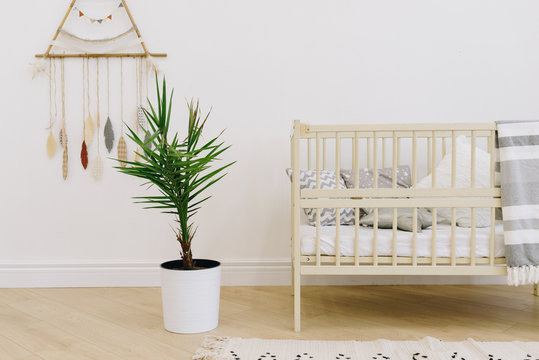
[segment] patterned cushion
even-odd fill
[[[316,189],[316,174],[315,170],[300,170],[300,189]],[[336,176],[335,171],[327,170],[320,170],[320,189],[336,189]],[[320,226],[336,226],[336,208],[322,208],[320,215]],[[350,225],[354,224],[354,209],[350,208],[340,208],[340,225]],[[307,216],[310,225],[315,226],[316,224],[316,209],[312,208],[305,208],[304,210]],[[346,185],[342,178],[339,177],[339,189],[346,189]],[[287,174],[292,181],[292,169],[289,168],[285,170]]]
[[[410,168],[407,164],[402,166],[398,166],[396,170],[397,179],[396,184],[397,188],[409,188],[411,185],[411,173]],[[374,180],[373,169],[367,168],[359,168],[358,188],[373,188]],[[384,168],[382,169],[378,169],[378,188],[392,188],[392,168]],[[355,179],[353,170],[341,170],[341,175],[348,189],[354,189],[354,179]],[[372,213],[373,209],[371,208],[361,208],[362,213],[361,216]]]
[[[402,166],[398,166],[396,170],[397,180],[397,188],[409,188],[411,185],[411,173],[410,168],[407,164]],[[372,188],[374,181],[373,170],[368,168],[359,169],[359,188]],[[384,168],[382,169],[378,169],[378,188],[392,188],[392,168]],[[347,188],[351,189],[354,188],[354,175],[353,170],[341,170],[341,176],[344,180]]]

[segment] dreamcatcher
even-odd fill
[[[66,58],[82,59],[82,141],[80,149],[80,159],[82,167],[86,170],[90,165],[93,177],[98,181],[103,175],[103,161],[101,153],[102,140],[108,153],[112,152],[116,136],[111,118],[111,60],[119,57],[120,77],[120,135],[117,146],[118,159],[126,161],[128,157],[127,146],[124,136],[124,102],[127,98],[124,93],[124,58],[134,58],[136,75],[136,130],[146,134],[146,119],[142,106],[144,97],[147,96],[148,69],[158,72],[159,70],[154,58],[167,56],[164,54],[150,53],[142,39],[139,31],[128,8],[125,0],[110,0],[107,4],[80,0],[73,0],[45,53],[35,56],[42,59],[34,64],[34,75],[47,72],[48,65],[49,89],[49,120],[46,144],[47,155],[52,159],[56,153],[55,123],[58,118],[57,99],[57,89],[60,88],[61,104],[61,127],[58,138],[62,151],[62,177],[67,180],[68,170],[68,135],[66,129],[66,89],[65,64]],[[106,57],[107,104],[106,120],[101,118],[101,64],[99,60]],[[94,64],[91,58],[95,58],[95,89],[91,86],[94,76],[90,71]],[[96,154],[90,159],[89,151]],[[146,79],[146,88],[144,89],[144,79]],[[94,139],[96,143],[95,151],[93,145]],[[60,58],[58,67],[56,58]],[[61,85],[57,86],[58,77]],[[102,128],[101,119],[105,122]],[[44,60],[48,58],[48,64]]]

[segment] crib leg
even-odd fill
[[[538,291],[538,284],[534,284],[533,287],[533,293],[535,296],[539,296]]]
[[[301,292],[300,275],[299,268],[295,266],[293,273],[294,298],[294,328],[295,332],[299,332],[301,329],[301,323],[300,325],[301,317],[300,300]]]
[[[295,284],[295,270],[293,258],[292,257],[291,266],[291,288],[292,296],[294,296]]]

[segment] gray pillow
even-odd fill
[[[397,188],[407,188],[411,187],[411,173],[410,168],[407,164],[402,166],[398,166],[396,170],[397,182]],[[359,188],[373,188],[374,180],[373,169],[367,168],[361,168],[359,171]],[[378,169],[378,188],[392,188],[392,168],[384,168],[382,169]],[[348,189],[354,188],[354,174],[353,170],[346,169],[339,171]]]
[[[413,212],[412,208],[397,208],[397,228],[406,231],[413,231]],[[392,228],[393,218],[393,208],[378,208],[378,227],[383,229]],[[417,208],[417,231],[419,232],[428,227],[432,226],[432,217],[429,211],[423,208]],[[374,212],[371,212],[360,219],[359,224],[366,226],[373,226],[374,222]]]
[[[316,174],[315,170],[300,170],[300,189],[316,189]],[[320,170],[320,189],[336,189],[336,175],[335,171],[327,170]],[[336,226],[336,208],[322,208],[320,214],[320,226]],[[355,218],[355,212],[353,208],[340,208],[340,225],[353,225]],[[310,225],[315,226],[316,224],[316,208],[305,208],[304,210]],[[339,177],[339,189],[345,189],[346,185],[341,177]],[[289,168],[285,171],[292,181],[292,169]]]
[[[410,167],[407,165],[397,166],[396,172],[397,178],[396,184],[397,188],[409,188],[411,185],[411,174]],[[373,169],[367,168],[359,168],[358,188],[373,188],[374,180]],[[392,168],[384,168],[382,169],[378,169],[378,188],[392,188]],[[354,179],[355,179],[353,170],[349,170],[345,169],[340,171],[341,176],[349,190],[354,188]],[[361,212],[360,217],[372,212],[372,208],[361,208]]]

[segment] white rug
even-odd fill
[[[432,360],[436,359],[455,360],[539,360],[539,342],[479,342],[472,339],[459,342],[446,342],[430,337],[417,341],[391,341],[387,340],[367,341],[320,341],[298,340],[271,340],[216,337],[207,337],[204,341],[202,346],[193,357],[194,360],[346,360]]]

